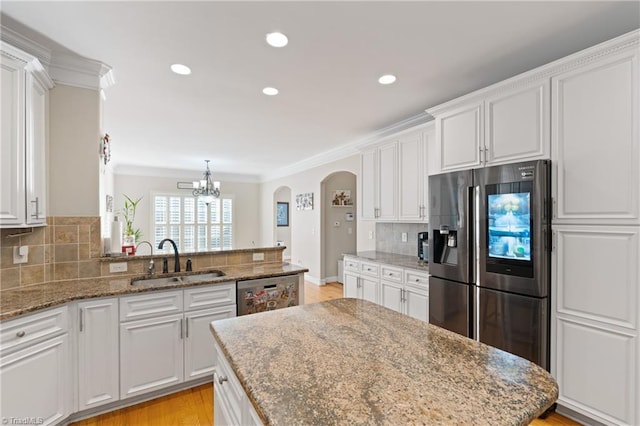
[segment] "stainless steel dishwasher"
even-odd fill
[[[240,281],[237,284],[237,316],[273,310],[293,306],[299,305],[299,279],[298,275],[289,275],[269,278]]]

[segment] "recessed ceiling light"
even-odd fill
[[[288,44],[288,40],[287,36],[279,32],[275,32],[271,33],[266,34],[266,40],[268,44],[274,47],[283,47],[287,45]]]
[[[396,77],[393,75],[382,75],[378,80],[379,83],[385,85],[391,84],[395,82],[396,81]]]
[[[175,73],[181,75],[187,75],[191,74],[191,70],[189,67],[182,64],[172,64],[171,66],[171,70]]]
[[[265,95],[272,96],[276,95],[279,93],[278,89],[271,87],[265,87],[262,91]]]

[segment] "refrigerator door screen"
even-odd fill
[[[530,205],[530,192],[522,192],[524,193],[488,194],[487,205],[488,231],[488,257],[529,261],[531,260],[531,228]]]

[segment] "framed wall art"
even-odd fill
[[[296,209],[299,210],[312,210],[313,208],[313,193],[303,193],[305,194],[300,194],[296,195]]]
[[[276,207],[276,225],[279,227],[289,227],[289,202],[277,202]]]
[[[342,190],[338,189],[340,190],[335,190],[331,192],[331,207],[349,207],[353,206],[353,202],[351,198],[351,190]]]

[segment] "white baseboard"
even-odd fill
[[[324,285],[324,284],[320,278],[312,276],[307,273],[306,272],[304,277],[305,281],[312,283],[316,285]]]
[[[323,281],[325,284],[330,282],[334,282],[338,281],[338,276],[334,276],[330,277],[326,277]]]

